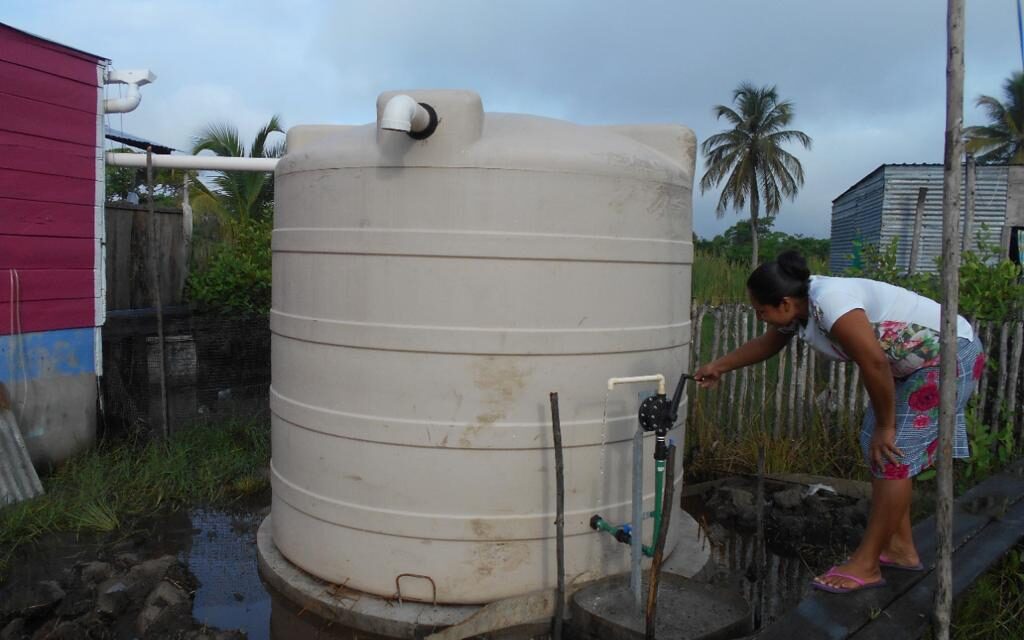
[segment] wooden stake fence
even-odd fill
[[[698,390],[690,401],[690,418],[705,421],[725,435],[738,436],[753,430],[766,430],[775,437],[798,437],[811,429],[824,427],[830,432],[858,431],[869,399],[861,384],[859,370],[854,364],[828,360],[818,355],[807,345],[795,338],[778,356],[770,361],[728,374],[716,390]],[[983,321],[971,323],[983,342],[990,362],[983,372],[971,405],[972,418],[985,425],[1011,426],[1019,442],[1024,436],[1024,368],[1024,320],[1005,323]],[[749,305],[695,305],[692,312],[692,371],[704,363],[721,356],[765,331],[764,323],[757,321]]]

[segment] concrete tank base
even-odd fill
[[[741,595],[665,571],[660,576],[657,605],[655,637],[682,640],[726,640],[747,635],[750,631],[750,612],[748,604]],[[645,621],[643,604],[639,609],[635,607],[628,583],[628,576],[619,575],[596,581],[581,589],[572,597],[570,607],[575,637],[584,640],[642,640],[645,636]],[[644,579],[642,591],[645,603],[648,582]]]
[[[271,536],[271,516],[267,516],[257,532],[258,565],[261,576],[271,587],[301,609],[342,626],[383,638],[406,639],[421,638],[437,630],[463,622],[481,609],[484,605],[436,605],[407,601],[400,605],[397,601],[352,590],[322,580],[307,573],[290,562],[279,552]],[[711,558],[708,542],[701,534],[699,524],[685,512],[678,511],[672,515],[673,527],[682,527],[680,539],[671,557],[666,560],[664,571],[679,575],[693,576],[702,570]],[[503,640],[536,637],[535,625],[522,625],[522,635],[515,634],[518,627],[500,635]],[[567,586],[581,591],[596,582]],[[623,544],[623,552],[628,554],[628,548]],[[618,577],[628,582],[628,576]]]

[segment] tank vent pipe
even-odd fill
[[[438,119],[435,111],[429,104],[416,102],[411,96],[402,94],[392,97],[386,104],[381,114],[380,121],[380,128],[386,130],[404,132],[414,139],[423,139],[428,137],[436,130]]]

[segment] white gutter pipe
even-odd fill
[[[157,168],[197,170],[265,172],[274,172],[279,158],[259,158],[194,155],[176,155],[154,154],[152,158],[152,165]],[[114,166],[144,168],[147,166],[146,154],[106,152],[106,163]]]
[[[391,98],[384,107],[380,119],[380,125],[381,129],[417,134],[422,133],[430,127],[433,121],[436,127],[436,115],[432,117],[431,113],[421,104],[411,97],[405,94],[400,94]]]
[[[141,94],[138,87],[154,82],[157,76],[147,69],[137,70],[123,70],[107,69],[104,78],[105,84],[128,84],[128,95],[124,97],[104,100],[103,105],[105,113],[124,113],[132,111],[141,103]]]

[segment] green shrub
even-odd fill
[[[967,251],[963,253],[959,274],[959,314],[979,320],[1007,321],[1024,312],[1024,286],[1021,282],[1022,270],[1020,266],[1000,256],[998,248],[979,239],[979,251]],[[882,247],[872,244],[858,245],[859,257],[854,266],[846,270],[845,276],[869,278],[901,286],[936,300],[940,300],[942,296],[940,277],[938,273],[918,273],[910,275],[897,265],[897,248],[900,240],[894,237],[887,247]],[[936,264],[941,272],[941,260],[937,259]]]
[[[251,219],[244,222],[231,222],[228,237],[214,249],[203,267],[193,271],[188,280],[188,294],[190,299],[200,307],[219,312],[268,313],[271,303],[271,237],[273,226],[272,221]]]

